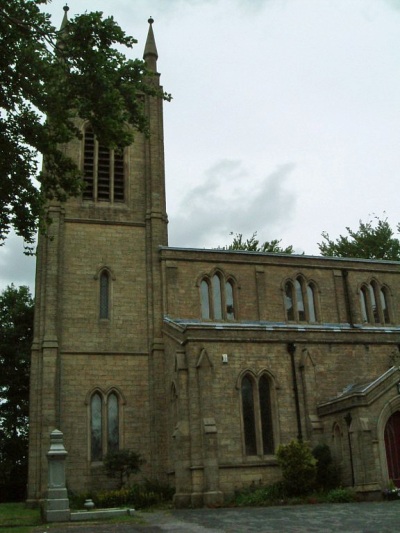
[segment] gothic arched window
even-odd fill
[[[99,315],[100,319],[110,319],[110,276],[108,270],[103,270],[100,275],[99,285],[100,295]]]
[[[246,455],[266,455],[274,453],[274,435],[272,413],[272,406],[270,380],[268,376],[264,374],[257,380],[248,373],[242,378],[241,385],[242,415],[244,439],[244,447]]]
[[[203,319],[222,320],[234,320],[236,315],[235,308],[235,281],[230,276],[227,280],[222,272],[217,272],[210,276],[204,276],[200,282],[200,292],[201,316]]]
[[[364,283],[359,290],[360,298],[361,318],[363,323],[376,324],[389,324],[392,322],[390,310],[389,291],[386,286],[380,286],[379,281],[373,280],[369,283]]]
[[[90,439],[91,461],[101,461],[107,452],[119,450],[120,445],[120,400],[118,395],[114,390],[105,395],[97,391],[90,397]]]
[[[287,280],[284,285],[284,303],[286,315],[286,319],[289,321],[304,322],[318,322],[317,291],[316,286],[314,282],[307,282],[302,276],[298,276],[293,280]]]
[[[90,125],[85,127],[84,138],[83,172],[85,184],[85,188],[83,192],[83,199],[96,201],[119,202],[123,202],[125,198],[124,169],[124,154],[123,149],[118,150],[110,149],[102,145],[98,142]]]

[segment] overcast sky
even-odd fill
[[[130,55],[142,58],[150,14],[155,19],[154,30],[159,55],[158,68],[164,89],[173,95],[173,101],[164,105],[167,205],[169,220],[169,245],[174,246],[214,248],[231,242],[230,232],[242,233],[248,238],[256,230],[261,241],[281,238],[283,247],[292,244],[297,252],[317,255],[322,230],[335,238],[344,233],[346,225],[356,229],[360,219],[366,221],[374,214],[388,218],[394,228],[400,219],[399,204],[400,146],[400,0],[112,0],[69,0],[70,16],[86,10],[100,10],[116,19],[126,31],[140,41]],[[33,285],[34,260],[23,257],[23,244],[17,239],[12,239],[0,249],[0,289],[11,283]],[[57,27],[62,22],[64,1],[54,0],[47,7]]]

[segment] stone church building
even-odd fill
[[[364,493],[379,493],[392,480],[400,487],[400,265],[396,262],[218,250],[171,248],[168,243],[163,143],[163,102],[150,96],[145,101],[151,136],[137,135],[135,143],[121,155],[98,144],[89,124],[81,122],[83,137],[65,148],[83,171],[87,187],[81,197],[48,206],[52,222],[47,236],[40,236],[37,259],[35,332],[31,368],[31,403],[28,500],[43,499],[47,486],[47,458],[51,430],[61,429],[67,451],[67,487],[76,492],[102,489],[111,483],[103,471],[102,457],[110,450],[132,449],[145,457],[144,476],[169,483],[176,488],[176,506],[219,505],[237,488],[279,480],[280,473],[275,454],[278,446],[297,438],[329,445],[342,475],[342,483]],[[156,48],[151,20],[143,56],[158,83]]]

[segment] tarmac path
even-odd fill
[[[400,532],[400,500],[398,501],[343,504],[324,504],[289,506],[256,508],[233,508],[211,509],[177,510],[150,512],[137,512],[140,523],[74,523],[57,526],[53,524],[49,529],[44,526],[36,529],[34,533],[192,533],[269,533],[273,532],[286,533],[328,533],[332,532],[351,533],[389,533]]]

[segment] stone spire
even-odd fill
[[[154,21],[152,17],[148,18],[149,28],[146,42],[143,57],[146,63],[149,70],[157,73],[157,64],[158,54],[155,41],[152,25]]]
[[[64,12],[64,16],[61,24],[60,31],[61,32],[63,31],[68,23],[68,17],[67,12],[68,14],[69,8],[67,4],[63,7]]]
[[[68,19],[68,13],[69,9],[68,5],[63,6],[64,14],[62,22],[60,28],[58,32],[57,44],[57,48],[61,50],[64,46],[63,39],[67,31]]]

